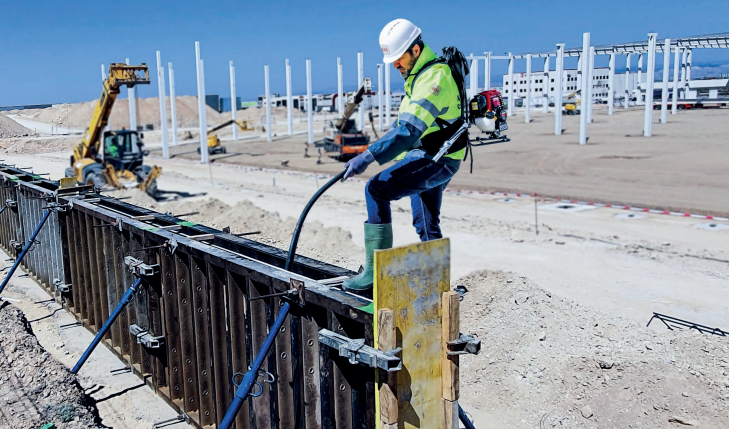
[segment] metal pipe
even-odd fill
[[[611,53],[609,61],[608,90],[609,88],[608,95],[608,115],[613,115],[614,109],[614,87],[615,65],[615,53]]]
[[[130,288],[126,291],[117,305],[96,335],[91,343],[70,372],[73,374],[77,374],[82,367],[108,331],[113,323],[119,316],[126,305],[130,303],[133,299],[134,294],[141,283],[141,278],[137,278]]]
[[[565,43],[560,43],[555,46],[557,46],[557,53],[555,61],[555,99],[554,103],[555,127],[554,131],[555,135],[562,135],[562,116],[563,78],[564,72],[563,67]]]
[[[233,61],[229,61],[230,84],[231,100],[231,118],[234,122],[231,124],[232,130],[233,139],[234,141],[238,140],[238,126],[236,122],[237,118],[237,96],[236,91],[235,72],[235,68],[233,64]]]
[[[391,123],[391,103],[392,99],[391,94],[391,89],[390,70],[392,69],[385,64],[385,111],[386,122],[385,124],[388,129]]]
[[[47,210],[40,222],[36,227],[34,231],[28,241],[24,246],[3,281],[0,285],[0,294],[4,289],[19,265],[33,244],[36,237],[48,219],[51,213],[51,210]]]
[[[170,91],[170,107],[172,134],[172,143],[174,146],[178,145],[177,129],[176,114],[176,96],[174,80],[174,71],[172,67],[172,63],[168,61],[168,67]]]
[[[271,121],[271,96],[270,91],[269,70],[269,66],[264,64],[264,76],[265,98],[266,127],[266,139],[268,142],[272,142]]]
[[[169,159],[169,142],[168,142],[166,110],[166,90],[164,70],[161,60],[161,55],[160,51],[156,51],[157,64],[158,94],[160,110],[160,126],[162,134],[162,155],[164,159]]]
[[[338,113],[342,113],[344,109],[343,92],[343,68],[341,62],[341,58],[337,57],[337,69],[338,83],[337,102],[337,106],[336,106]]]
[[[307,90],[307,108],[308,130],[308,144],[314,144],[313,123],[313,102],[311,68],[311,60],[307,58],[306,63],[306,68]]]
[[[583,35],[583,44],[580,58],[582,59],[581,64],[581,96],[580,122],[579,127],[579,144],[584,146],[587,142],[587,129],[588,117],[587,106],[589,93],[588,86],[590,84],[589,79],[589,59],[587,56],[590,50],[590,33],[586,31]]]
[[[250,368],[246,373],[237,388],[232,402],[220,424],[218,429],[231,429],[238,412],[249,395],[253,386],[256,382],[258,376],[258,372],[264,360],[267,356],[273,344],[275,339],[281,328],[290,310],[290,303],[284,302],[260,349],[253,363]]]
[[[137,130],[136,102],[136,87],[128,87],[127,91],[129,103],[129,114],[130,116],[129,129],[133,131]],[[130,62],[129,58],[126,58],[126,64],[130,66]]]
[[[675,47],[674,58],[673,84],[672,107],[671,106],[672,114],[676,114],[677,112],[678,89],[678,85],[680,64],[680,47]]]
[[[655,68],[655,63],[656,43],[657,33],[649,33],[648,48],[647,68],[645,100],[644,123],[644,136],[649,138],[652,134],[652,123],[653,101],[654,78]]]
[[[361,86],[364,79],[364,61],[363,52],[359,51],[357,56],[358,60],[358,80],[356,88],[358,88]],[[364,100],[358,105],[359,115],[359,119],[358,130],[363,131],[365,127],[364,125],[365,111],[365,105]]]
[[[383,64],[378,64],[378,88],[377,92],[378,98],[378,109],[379,131],[384,131],[384,121],[383,114],[384,110],[383,101],[383,75],[382,70]]]
[[[459,417],[461,421],[464,425],[466,429],[475,429],[474,425],[468,417],[463,409],[459,403],[458,407],[458,411]]]
[[[513,114],[513,109],[515,97],[513,81],[514,59],[511,51],[508,55],[509,59],[508,60],[508,87],[507,91],[509,95],[507,105],[507,114],[510,118]]]
[[[667,119],[668,88],[670,62],[670,45],[671,41],[668,37],[664,40],[663,59],[663,66],[661,107],[660,122],[665,125]]]
[[[208,163],[207,136],[207,128],[205,95],[203,62],[200,56],[200,45],[198,40],[195,43],[196,60],[197,82],[198,104],[199,125],[200,145],[201,163]]]
[[[291,71],[291,67],[288,59],[286,59],[286,83],[287,97],[286,101],[287,105],[287,114],[288,134],[293,136],[293,101],[292,90]]]
[[[532,78],[532,58],[531,54],[526,54],[526,76],[527,82],[526,87],[527,97],[526,95],[525,123],[530,123],[531,100]]]

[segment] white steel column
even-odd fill
[[[593,116],[592,112],[593,106],[594,84],[594,66],[595,50],[594,46],[590,46],[589,54],[588,59],[588,92],[587,105],[583,102],[583,107],[587,109],[588,119],[589,124],[593,122]]]
[[[686,85],[688,89],[688,87],[691,80],[692,55],[692,49],[688,49],[687,52],[686,73]]]
[[[629,52],[626,57],[626,70],[625,77],[626,75],[625,84],[625,92],[624,107],[626,110],[629,108],[630,90],[631,92],[630,83],[630,65],[631,55]]]
[[[177,129],[176,102],[176,96],[174,78],[174,71],[172,67],[172,63],[168,61],[168,68],[170,91],[170,114],[172,133],[172,143],[174,146],[178,145]]]
[[[391,95],[391,85],[390,72],[391,68],[386,63],[384,67],[385,69],[385,108],[386,112],[385,113],[386,121],[385,125],[389,128],[391,121],[391,100],[392,102]]]
[[[359,51],[357,56],[358,62],[358,82],[356,87],[358,90],[361,85],[364,79],[364,65],[363,52]],[[358,130],[362,132],[365,128],[365,124],[364,120],[365,116],[365,100],[363,95],[363,100],[358,107],[359,115],[359,119]]]
[[[271,97],[270,90],[269,69],[269,65],[264,65],[264,79],[265,101],[266,125],[266,138],[267,142],[272,142],[271,121]]]
[[[293,135],[293,101],[292,90],[291,71],[291,67],[288,58],[285,62],[286,72],[286,85],[287,97],[286,101],[287,109],[287,115],[288,135]]]
[[[485,74],[484,81],[484,91],[486,91],[490,90],[491,86],[490,87],[491,71],[491,51],[486,51],[488,52],[484,52],[485,58],[485,63],[484,61],[485,66],[484,73]]]
[[[644,137],[651,137],[652,127],[653,97],[654,82],[655,62],[656,41],[657,33],[649,33],[647,66],[645,107],[644,120]]]
[[[644,86],[642,82],[643,71],[644,59],[645,54],[639,54],[637,78],[636,81],[635,88],[639,90],[637,96],[636,105],[642,105],[645,103],[643,94],[643,90]]]
[[[379,124],[378,128],[380,132],[384,130],[384,120],[383,115],[384,111],[383,104],[383,75],[382,70],[383,64],[377,64],[378,72],[378,84],[377,88],[378,104],[378,112]]]
[[[308,144],[314,144],[313,123],[313,99],[312,88],[311,65],[311,60],[307,58],[306,63],[306,68],[307,90],[307,102],[308,134]]]
[[[509,59],[508,68],[508,80],[507,84],[509,97],[508,96],[507,110],[507,114],[510,118],[513,114],[513,109],[515,97],[514,91],[513,78],[514,61],[513,54],[510,52],[508,55]]]
[[[564,48],[565,44],[561,43],[556,45],[557,47],[557,52],[555,62],[555,70],[556,74],[555,81],[555,99],[554,103],[555,127],[554,131],[556,135],[562,135],[562,107],[563,85],[564,66],[563,62],[564,56]]]
[[[611,53],[609,61],[608,90],[608,115],[613,115],[614,111],[614,97],[615,93],[614,88],[615,64],[615,53]]]
[[[136,87],[128,87],[127,89],[129,104],[129,114],[130,120],[129,125],[129,129],[133,131],[137,131],[136,100]],[[130,62],[129,58],[126,58],[126,64],[130,66]]]
[[[660,123],[664,124],[667,120],[668,87],[669,81],[670,59],[670,51],[671,53],[670,44],[671,42],[669,38],[666,38],[664,42],[663,55],[663,76],[662,89],[661,106]]]
[[[474,58],[474,60],[471,68],[470,73],[473,77],[472,76],[473,88],[473,93],[472,97],[479,93],[479,86],[478,82],[479,74],[478,60]]]
[[[472,52],[469,56],[471,60],[469,67],[469,81],[467,93],[469,100],[475,96],[475,87],[478,85],[474,81],[474,75],[473,71],[477,62]]]
[[[543,80],[544,80],[542,88],[543,96],[544,100],[543,101],[543,105],[544,113],[548,113],[549,109],[549,82],[550,56],[546,56],[544,60],[543,75]]]
[[[673,82],[672,107],[672,114],[677,114],[678,89],[678,85],[680,64],[680,55],[681,49],[678,47],[676,47],[674,53],[674,59]]]
[[[234,122],[231,126],[232,126],[232,130],[233,140],[238,140],[238,126],[235,122],[237,120],[237,101],[235,77],[235,68],[233,64],[233,61],[229,61],[230,80],[231,102],[231,118]]]
[[[686,82],[686,65],[688,53],[688,49],[682,49],[681,69],[680,86],[682,91],[684,91],[683,96],[683,98],[686,98],[685,88]]]
[[[164,159],[169,159],[169,153],[168,130],[166,114],[166,88],[164,70],[161,61],[161,55],[160,51],[156,51],[157,67],[158,93],[160,112],[160,125],[162,133],[162,153]]]
[[[531,54],[526,54],[526,74],[527,82],[526,91],[527,95],[526,100],[525,119],[525,123],[530,123],[531,98],[532,80],[531,65],[532,67],[532,58]]]
[[[343,112],[344,106],[345,104],[343,99],[344,95],[343,90],[343,70],[341,62],[341,58],[337,58],[337,66],[338,82],[337,105],[337,109],[340,114]]]
[[[581,101],[579,135],[579,144],[584,145],[587,141],[587,124],[588,114],[586,105],[586,101],[589,95],[588,91],[589,79],[589,59],[588,57],[590,49],[590,33],[583,33],[583,44],[581,54],[581,70],[580,72],[582,77],[581,82]]]
[[[208,162],[207,138],[207,128],[205,95],[203,62],[200,56],[200,48],[199,41],[195,41],[197,80],[198,104],[199,124],[200,146],[201,162],[206,163]]]
[[[102,82],[104,82],[107,78],[106,70],[105,69],[105,65],[103,64],[101,64],[101,72]]]

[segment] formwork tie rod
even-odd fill
[[[0,292],[1,294],[19,265],[34,243],[36,238],[43,226],[46,222],[50,216],[52,210],[47,210],[40,222],[36,227],[33,233],[22,249],[20,253],[16,259],[13,265],[0,285]]]
[[[133,299],[134,294],[142,282],[142,278],[137,278],[130,288],[125,293],[120,301],[96,335],[91,343],[71,371],[72,374],[77,374],[82,367],[103,338],[109,330],[111,326],[121,313],[126,305],[130,303]]]

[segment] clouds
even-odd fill
[[[720,64],[718,65],[694,66],[691,67],[691,75],[692,79],[694,78],[709,77],[718,77],[722,74],[729,74],[729,64]]]

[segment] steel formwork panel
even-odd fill
[[[307,305],[293,308],[276,339],[274,347],[262,368],[276,377],[276,383],[262,383],[262,396],[249,398],[236,419],[236,429],[301,427],[310,428],[357,428],[374,426],[374,370],[354,366],[318,341],[318,329],[327,328],[373,345],[371,300],[347,293],[316,281],[354,274],[350,271],[297,255],[293,272],[284,271],[285,251],[96,194],[59,197],[58,202],[73,205],[64,212],[53,214],[25,265],[33,277],[91,331],[96,332],[134,279],[124,265],[124,256],[133,256],[160,267],[157,275],[135,296],[133,302],[125,308],[103,343],[176,410],[187,415],[191,424],[199,428],[213,428],[221,420],[234,394],[233,375],[247,371],[283,302],[276,297],[250,301],[255,297],[288,290],[292,279],[305,282]],[[18,207],[0,215],[0,246],[13,255],[9,240],[23,241],[39,221],[47,201],[36,198],[57,190],[57,183],[36,178],[15,168],[0,167],[0,198],[18,200]],[[128,328],[134,324],[164,339],[161,348],[151,349],[139,344]],[[57,293],[53,284],[54,278],[71,285],[70,293]],[[160,246],[174,237],[178,244],[174,253]],[[187,237],[212,233],[214,238],[203,243]],[[160,227],[179,224],[179,230],[173,232]],[[133,218],[152,215],[152,221],[140,221]]]

